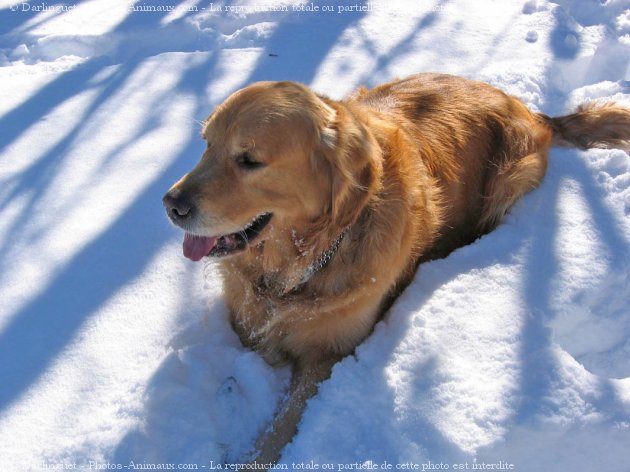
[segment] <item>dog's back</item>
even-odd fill
[[[583,105],[573,114],[557,118],[531,112],[521,101],[487,84],[445,74],[426,73],[391,82],[369,90],[361,87],[347,102],[362,104],[390,117],[415,140],[420,156],[426,167],[439,182],[444,200],[448,202],[444,219],[444,227],[448,229],[437,242],[430,254],[425,254],[423,259],[442,256],[493,229],[517,199],[537,186],[546,173],[548,149],[553,145],[585,148],[596,147],[629,149],[630,129],[630,111],[613,103]]]

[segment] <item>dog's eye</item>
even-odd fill
[[[236,159],[237,165],[241,168],[245,170],[255,170],[265,166],[266,165],[261,162],[254,160],[250,154],[245,152],[239,155],[238,155]]]

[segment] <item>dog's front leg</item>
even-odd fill
[[[293,373],[288,397],[281,407],[269,429],[261,435],[256,444],[256,455],[254,461],[260,464],[272,464],[277,461],[284,446],[290,442],[297,432],[299,422],[308,400],[316,394],[320,383],[330,377],[332,367],[340,359],[331,355],[327,358],[307,359],[295,360],[293,367]]]

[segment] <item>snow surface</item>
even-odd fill
[[[133,11],[127,0],[86,0],[59,14],[41,7],[63,4],[0,0],[0,461],[2,471],[56,470],[168,463],[203,467],[236,461],[250,449],[258,432],[271,418],[288,382],[288,370],[275,371],[241,345],[230,329],[214,267],[191,263],[181,256],[181,233],[167,223],[161,203],[162,193],[196,162],[202,151],[198,123],[231,92],[257,79],[295,79],[337,99],[360,84],[370,85],[421,71],[449,72],[488,82],[522,98],[532,109],[558,115],[589,99],[613,99],[630,105],[630,3],[626,0],[480,0],[372,1],[368,12],[336,12],[353,2],[314,2],[320,12],[292,12],[296,0],[136,2],[136,7],[177,5],[172,12]],[[296,469],[302,463],[338,468],[375,466],[480,469],[484,463],[524,471],[630,471],[630,157],[622,151],[553,150],[545,183],[517,204],[505,222],[493,233],[441,260],[422,265],[415,280],[366,342],[337,366],[307,407],[298,435],[283,453],[283,464]],[[287,4],[289,12],[272,11]]]

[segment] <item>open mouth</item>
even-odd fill
[[[189,233],[185,234],[183,245],[184,256],[194,261],[200,261],[204,256],[219,257],[226,256],[242,250],[255,240],[272,218],[272,213],[265,213],[256,217],[246,226],[240,231],[226,235],[209,237],[193,235]]]

